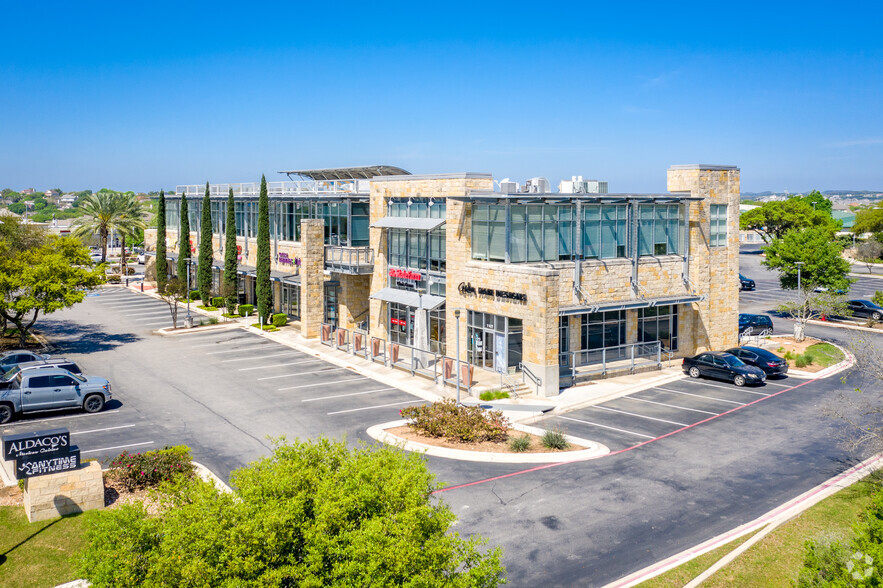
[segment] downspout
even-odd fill
[[[690,280],[689,264],[690,260],[690,229],[689,231],[690,217],[689,215],[690,207],[689,201],[682,204],[683,209],[684,225],[683,235],[684,243],[683,268],[683,280],[688,292],[693,293],[693,289]]]

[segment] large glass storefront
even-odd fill
[[[468,311],[467,322],[467,358],[469,363],[498,372],[507,373],[517,369],[522,360],[522,341],[523,327],[522,320],[513,318],[472,311]]]
[[[389,337],[392,342],[410,346],[414,346],[414,334],[416,323],[416,308],[400,304],[388,303],[389,319]],[[437,308],[427,312],[429,344],[429,350],[442,355],[446,354],[446,332],[445,305],[443,304]]]
[[[295,284],[283,283],[281,285],[281,296],[279,312],[285,313],[294,320],[300,320],[300,286]]]
[[[661,341],[663,348],[674,351],[678,349],[678,318],[677,305],[667,305],[640,309],[638,317],[638,337],[640,342],[646,342]]]
[[[581,350],[595,350],[605,348],[614,348],[625,344],[626,338],[626,311],[609,311],[581,315]]]

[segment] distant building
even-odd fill
[[[34,188],[28,188],[21,190],[19,193],[24,195],[28,195],[33,194],[36,192]]]
[[[44,192],[46,198],[53,197],[51,198],[58,197],[61,193],[61,191],[56,189],[49,189]]]

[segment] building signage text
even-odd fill
[[[404,319],[392,318],[390,320],[391,324],[401,326],[406,326],[406,322]]]
[[[285,252],[279,252],[277,255],[277,263],[284,265],[294,265],[299,267],[301,265],[300,258],[297,257],[293,258],[289,257],[289,254]]]
[[[389,269],[389,276],[394,278],[413,281],[423,281],[423,276],[421,273],[398,269]]]
[[[37,432],[3,436],[3,460],[10,460],[18,459],[26,456],[55,454],[66,451],[70,444],[69,433],[68,429],[54,429]]]
[[[489,288],[480,287],[476,288],[469,283],[464,282],[459,285],[458,290],[461,295],[472,294],[493,297],[500,299],[511,300],[521,302],[526,302],[527,299],[526,294],[507,291]]]
[[[31,456],[20,458],[16,460],[16,479],[23,479],[37,476],[46,475],[75,470],[80,467],[80,452],[78,446],[71,446],[68,452],[63,454],[52,456]]]

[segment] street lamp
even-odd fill
[[[192,256],[185,259],[187,266],[186,286],[187,294],[187,314],[185,318],[185,327],[190,329],[193,325],[193,322],[190,311],[190,284],[191,266]]]
[[[803,264],[804,266],[804,262],[795,262],[796,267],[797,265],[798,271],[797,282],[797,286],[799,293],[801,290],[801,268]]]
[[[460,374],[461,370],[460,361],[460,354],[459,329],[461,311],[455,308],[454,313],[456,321],[456,342],[455,346],[456,350],[456,402],[458,406],[460,403]]]

